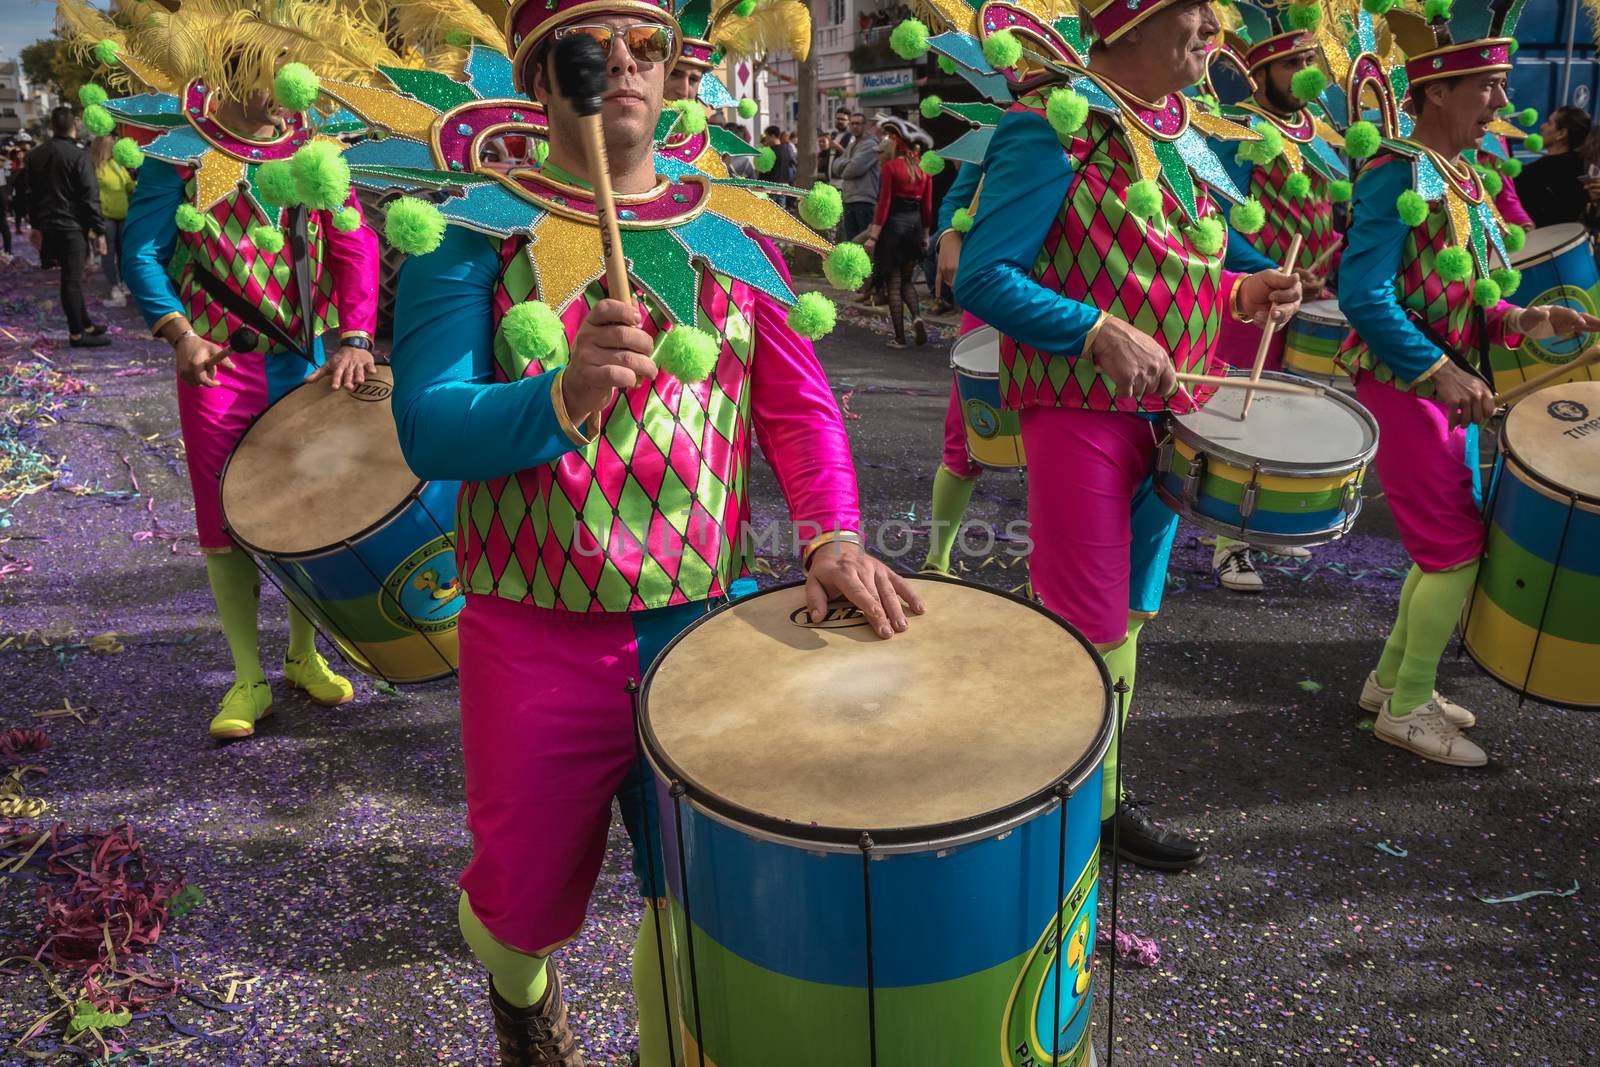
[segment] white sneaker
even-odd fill
[[[1299,560],[1308,560],[1313,555],[1309,549],[1298,546],[1278,546],[1260,545],[1260,550],[1269,555]]]
[[[1376,715],[1393,694],[1393,689],[1379,686],[1374,670],[1367,677],[1358,702],[1361,709]],[[1470,729],[1478,723],[1474,713],[1448,699],[1435,690],[1432,695],[1432,702],[1438,705],[1449,722],[1458,729]]]
[[[1264,587],[1263,581],[1251,562],[1248,545],[1235,543],[1225,546],[1219,545],[1213,556],[1213,566],[1219,573],[1221,586],[1232,591],[1244,593],[1260,593]]]
[[[113,307],[126,307],[126,298],[119,289],[112,289],[103,302],[106,306]]]
[[[1385,701],[1377,716],[1374,731],[1379,739],[1434,762],[1461,767],[1480,767],[1487,763],[1486,753],[1450,723],[1437,703],[1431,700],[1403,717],[1393,716],[1389,709],[1389,701]]]

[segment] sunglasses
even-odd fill
[[[671,28],[659,23],[637,23],[619,28],[596,24],[579,24],[560,27],[553,33],[557,40],[576,34],[583,34],[593,39],[605,55],[609,57],[615,37],[621,36],[630,54],[637,60],[652,63],[665,62],[672,54],[674,35]]]

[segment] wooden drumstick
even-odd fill
[[[1217,376],[1188,373],[1179,373],[1175,376],[1181,383],[1219,388],[1238,388],[1247,389],[1253,392],[1267,392],[1300,395],[1321,395],[1326,387],[1312,383],[1302,384],[1269,380],[1259,380],[1255,381],[1242,377]]]
[[[1338,251],[1339,245],[1335,243],[1327,249],[1315,260],[1306,268],[1308,273],[1315,274],[1319,272],[1330,260],[1334,253]]]
[[[1247,389],[1241,407],[1239,417],[1241,421],[1247,417],[1260,380],[1267,353],[1277,329],[1277,323],[1269,317],[1269,320],[1262,330],[1262,335],[1254,361],[1249,381],[1251,387]],[[1302,244],[1302,237],[1297,233],[1293,238],[1289,247],[1283,271],[1292,275]]]
[[[1592,346],[1570,362],[1497,394],[1493,398],[1496,407],[1507,406],[1551,384],[1576,370],[1600,361],[1600,343]]]
[[[559,39],[555,46],[553,63],[556,82],[562,95],[568,99],[580,119],[579,129],[594,191],[596,208],[600,223],[609,297],[631,305],[632,299],[610,180],[601,120],[602,98],[605,90],[607,58],[594,38],[582,33],[573,33]]]

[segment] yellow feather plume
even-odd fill
[[[506,53],[506,42],[498,23],[490,17],[472,0],[408,0],[390,8],[389,39],[400,51],[425,57],[429,68],[455,74],[463,68],[473,40]]]
[[[768,53],[788,52],[801,62],[806,59],[811,45],[812,27],[809,9],[799,0],[763,0],[748,18],[730,14],[711,30],[711,41],[725,54],[732,57],[744,57]]]

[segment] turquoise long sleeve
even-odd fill
[[[1352,222],[1341,261],[1338,283],[1338,303],[1353,328],[1377,358],[1385,363],[1401,381],[1412,382],[1429,370],[1440,358],[1441,352],[1410,322],[1399,303],[1395,281],[1400,274],[1402,249],[1410,227],[1398,218],[1395,204],[1400,193],[1411,187],[1411,167],[1398,159],[1367,167],[1355,183]]]
[[[176,243],[175,212],[184,199],[184,181],[174,166],[148,157],[140,172],[139,180],[124,223],[122,242],[121,275],[149,327],[172,312],[187,313],[166,272]]]

